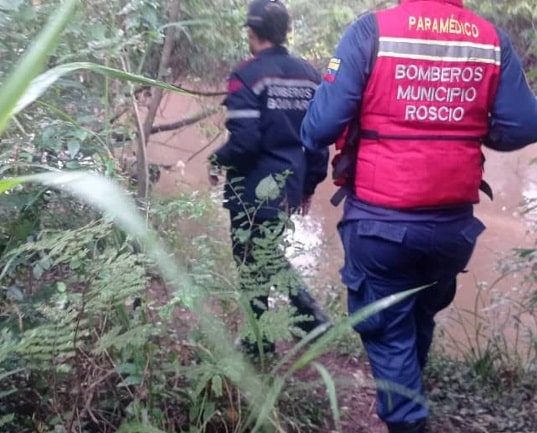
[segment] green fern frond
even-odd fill
[[[32,368],[39,370],[50,370],[51,366],[65,363],[74,358],[77,350],[83,342],[82,338],[86,335],[78,328],[84,328],[85,322],[79,322],[76,317],[74,311],[64,311],[64,317],[58,317],[53,321],[28,330],[23,333],[21,338],[14,351],[19,356]]]
[[[146,274],[146,271],[140,262],[140,257],[129,253],[125,253],[111,257],[111,251],[106,251],[96,259],[87,272],[95,276],[89,288],[87,295],[87,308],[91,311],[102,313],[109,311],[117,306],[142,295],[145,291],[148,278]]]
[[[112,348],[120,351],[130,346],[136,348],[141,347],[148,342],[149,339],[157,333],[158,329],[154,324],[147,324],[143,325],[139,325],[123,333],[120,326],[116,326],[100,337],[95,347],[92,352],[96,355],[98,355]]]

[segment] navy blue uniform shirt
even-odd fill
[[[351,119],[358,113],[364,92],[373,67],[378,37],[377,21],[373,14],[367,14],[355,21],[346,31],[338,45],[334,56],[341,60],[336,76],[322,82],[302,124],[301,135],[305,146],[311,149],[323,148],[335,142]],[[537,141],[537,101],[525,78],[521,62],[504,31],[498,29],[501,52],[501,75],[494,105],[490,117],[490,126],[489,139],[485,146],[500,151],[514,151]],[[343,220],[367,218],[400,221],[425,220],[441,220],[466,217],[473,212],[473,207],[469,205],[449,210],[436,210],[415,212],[386,209],[366,204],[360,201],[352,195],[346,201]]]
[[[214,163],[227,168],[227,180],[224,192],[226,208],[241,211],[253,206],[257,208],[255,216],[262,219],[276,218],[278,210],[293,210],[299,207],[303,197],[312,195],[318,183],[326,178],[329,153],[327,148],[304,148],[300,135],[300,127],[307,108],[321,80],[321,76],[310,64],[289,54],[284,46],[276,46],[260,52],[253,58],[238,65],[228,79],[228,94],[223,103],[227,108],[226,128],[229,132],[229,140],[213,154]],[[271,174],[276,180],[281,173],[286,173],[285,185],[279,197],[259,204],[255,191],[260,181]]]

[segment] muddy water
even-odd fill
[[[536,238],[532,225],[535,215],[523,215],[520,207],[526,198],[537,198],[537,165],[529,165],[530,161],[537,157],[537,144],[517,152],[501,153],[486,150],[487,159],[485,177],[493,188],[495,197],[493,203],[483,194],[481,203],[475,209],[476,214],[488,228],[481,237],[468,267],[468,272],[459,276],[456,300],[452,306],[439,315],[440,326],[447,331],[442,341],[448,346],[468,345],[467,331],[473,327],[473,314],[461,313],[466,310],[476,311],[485,316],[484,325],[503,326],[505,319],[511,329],[513,323],[505,307],[505,301],[501,307],[497,299],[507,296],[519,299],[524,286],[522,275],[511,274],[503,278],[497,262],[515,247],[528,247],[534,245]],[[310,213],[307,217],[295,217],[297,228],[294,236],[303,246],[305,251],[295,255],[293,260],[313,277],[311,281],[321,299],[327,302],[337,302],[343,291],[339,285],[339,268],[342,262],[342,251],[336,231],[336,225],[341,213],[341,207],[335,208],[328,202],[335,189],[328,180],[319,186]],[[171,195],[180,190],[209,189],[206,177],[206,158],[226,137],[221,131],[222,112],[196,126],[173,133],[162,133],[152,136],[148,159],[153,163],[177,166],[174,171],[163,173],[155,192],[162,195]],[[195,98],[177,95],[167,95],[156,123],[169,123],[194,115],[200,111],[200,103]],[[531,316],[526,322],[527,326],[534,326]],[[461,326],[461,319],[468,324]]]

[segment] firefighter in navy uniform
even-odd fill
[[[501,151],[512,151],[537,141],[537,102],[525,79],[521,64],[506,34],[463,6],[462,0],[401,0],[397,6],[361,16],[346,30],[303,122],[301,132],[305,146],[311,149],[323,148],[335,142],[346,128],[359,130],[350,193],[346,198],[343,216],[338,226],[345,254],[341,275],[346,288],[349,314],[385,296],[426,285],[431,286],[358,324],[355,329],[360,334],[378,384],[377,411],[391,433],[418,433],[426,431],[427,410],[422,382],[422,374],[432,340],[435,314],[453,301],[456,290],[456,277],[467,265],[478,237],[486,227],[473,214],[473,205],[479,201],[479,190],[482,180],[482,145]]]
[[[244,263],[255,267],[257,241],[272,230],[281,243],[284,234],[281,222],[281,212],[288,214],[295,212],[307,213],[316,186],[327,176],[328,149],[305,149],[300,137],[300,126],[307,108],[321,80],[320,74],[308,63],[289,54],[284,45],[291,20],[285,5],[278,0],[256,0],[249,5],[246,27],[252,58],[241,63],[233,71],[228,80],[228,94],[224,102],[227,109],[226,127],[229,132],[229,140],[211,155],[209,180],[216,185],[218,172],[222,167],[227,170],[224,190],[225,206],[230,213],[233,254],[238,264]],[[267,283],[274,274],[283,270],[294,272],[293,287],[289,287],[289,297],[299,316],[308,316],[308,320],[298,321],[298,325],[305,333],[329,321],[281,251],[261,272],[265,275],[252,275],[241,280],[256,279],[244,287]],[[256,197],[256,188],[262,180],[271,175],[275,179],[282,174],[285,180],[279,195],[260,202]],[[265,293],[250,302],[254,315],[259,318],[267,308],[268,286]],[[257,343],[246,341],[242,343],[248,351],[256,353]],[[246,240],[236,235],[238,229],[249,230],[251,235]],[[274,343],[264,341],[264,351],[274,351]]]

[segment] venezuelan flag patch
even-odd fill
[[[323,78],[327,81],[331,82],[335,82],[336,76],[341,64],[341,59],[339,58],[335,58],[335,57],[330,59],[327,70]]]

